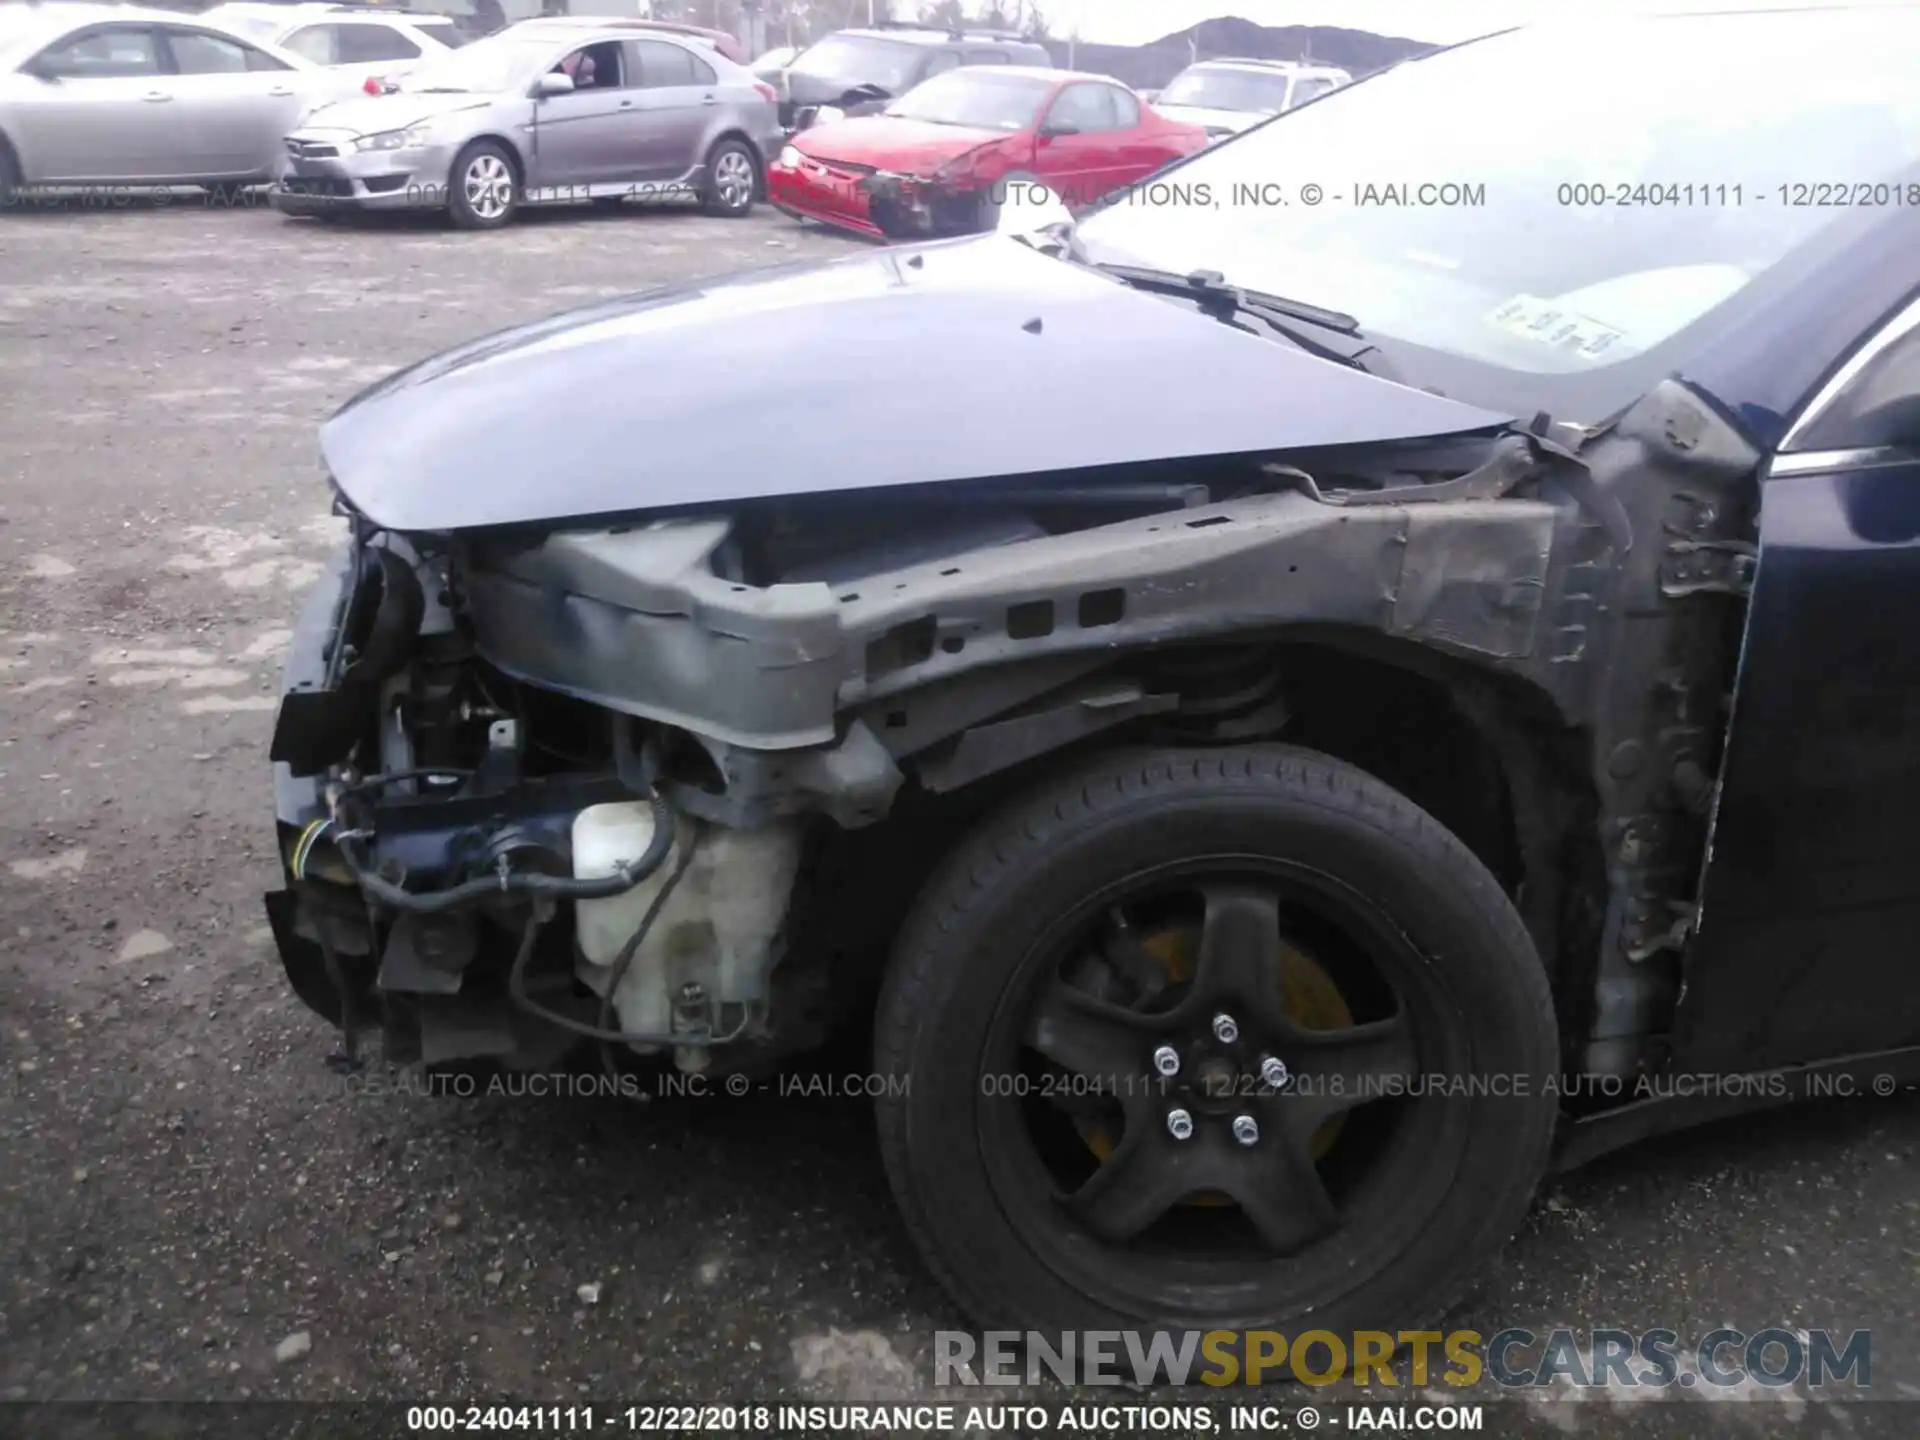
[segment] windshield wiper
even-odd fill
[[[1092,267],[1137,289],[1192,300],[1203,313],[1244,330],[1247,318],[1316,356],[1365,371],[1380,373],[1377,364],[1363,358],[1378,349],[1362,334],[1359,319],[1344,312],[1229,284],[1219,272],[1204,270],[1182,273],[1125,264],[1091,261]]]

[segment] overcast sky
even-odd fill
[[[1609,0],[1040,0],[1054,34],[1068,35],[1078,23],[1081,39],[1102,43],[1141,44],[1208,18],[1231,15],[1272,26],[1300,24],[1331,25],[1445,44],[1575,8],[1592,12]]]

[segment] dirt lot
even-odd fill
[[[862,1099],[766,1092],[696,1101],[418,1095],[382,1076],[350,1090],[322,1066],[332,1038],[284,987],[257,900],[275,880],[267,744],[278,654],[299,594],[339,532],[327,515],[313,432],[330,409],[390,369],[491,329],[654,283],[847,252],[850,244],[768,214],[740,224],[675,213],[539,216],[497,235],[455,235],[429,223],[339,229],[182,202],[165,208],[0,217],[0,1084],[0,1391],[7,1400],[180,1398],[735,1399],[791,1394],[854,1402],[927,1394],[932,1331],[961,1323],[922,1274],[893,1218]],[[1920,1104],[1907,1095],[1731,1124],[1608,1160],[1549,1189],[1503,1271],[1457,1320],[1474,1328],[1667,1325],[1694,1339],[1713,1327],[1872,1328],[1874,1391],[1920,1400]],[[1775,1434],[1791,1423],[1868,1434],[1891,1409],[1763,1400],[1700,1409],[1676,1433]],[[1622,1433],[1627,1412],[1604,1404],[1533,1417],[1544,1432]],[[646,395],[609,396],[645,427]]]

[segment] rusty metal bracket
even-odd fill
[[[1712,541],[1676,540],[1668,542],[1660,573],[1660,588],[1663,595],[1673,598],[1702,594],[1727,594],[1745,598],[1751,594],[1758,558],[1758,547],[1749,542],[1732,540]]]

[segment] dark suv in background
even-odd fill
[[[920,24],[885,24],[834,32],[802,51],[788,67],[781,82],[780,121],[790,132],[810,126],[821,106],[831,106],[849,115],[872,113],[924,81],[947,70],[970,65],[1052,65],[1051,58],[1042,44],[1010,32],[971,29],[950,31]]]

